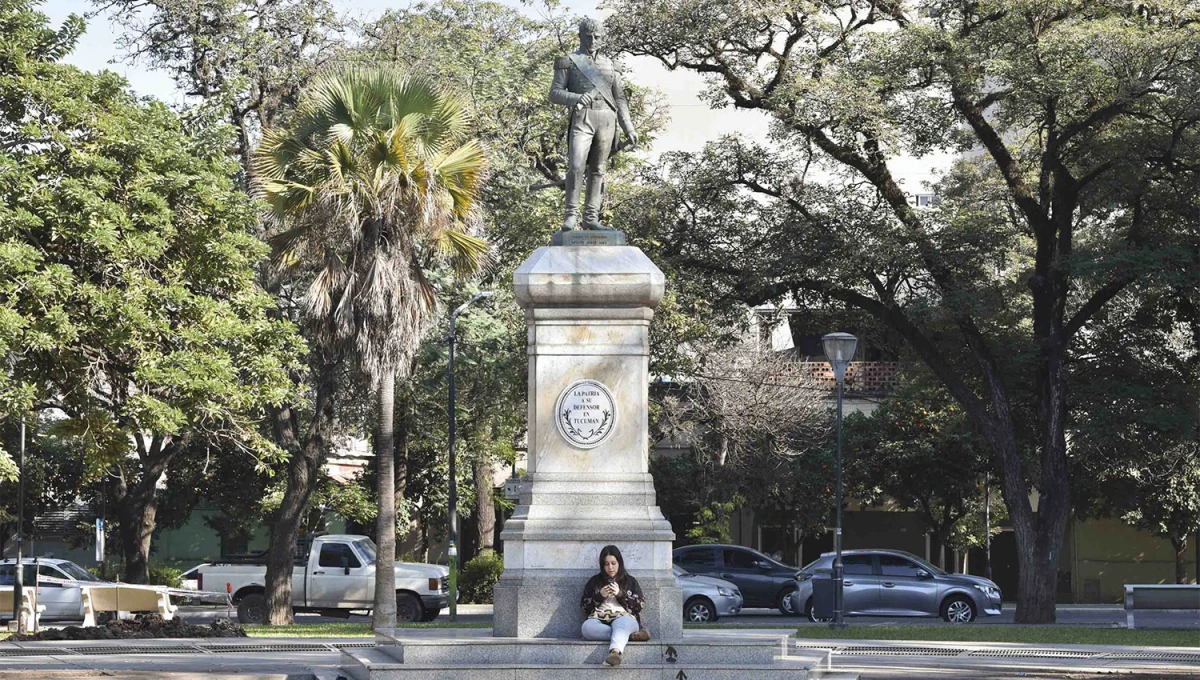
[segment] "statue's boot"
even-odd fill
[[[600,209],[602,204],[605,178],[603,174],[595,173],[587,175],[586,200],[583,210],[583,219],[584,229],[591,230],[603,230],[607,228],[599,222]]]
[[[580,173],[568,169],[565,180],[565,193],[563,231],[571,231],[578,228],[579,214],[579,202],[582,185]]]

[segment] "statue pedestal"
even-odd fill
[[[503,531],[505,570],[494,590],[494,631],[471,629],[377,629],[375,647],[343,649],[343,671],[357,680],[549,680],[591,678],[638,680],[806,680],[816,661],[793,655],[786,635],[722,635],[707,631],[683,631],[681,592],[672,574],[672,530],[656,505],[653,482],[648,472],[648,324],[664,290],[664,276],[639,249],[625,246],[557,246],[538,249],[515,273],[515,292],[528,318],[529,394],[529,458],[517,508]],[[653,636],[649,643],[629,643],[619,667],[601,666],[609,651],[607,642],[580,640],[583,615],[579,605],[585,581],[599,571],[599,550],[609,543],[621,548],[628,571],[639,580],[648,601],[641,618]]]
[[[583,615],[579,605],[584,582],[598,571],[600,548],[612,543],[622,550],[627,570],[638,579],[648,602],[641,621],[657,639],[676,639],[682,634],[681,593],[672,574],[672,529],[657,507],[652,479],[648,471],[648,333],[650,319],[665,290],[664,274],[637,248],[624,246],[559,246],[538,248],[514,274],[516,300],[527,311],[529,364],[528,465],[517,508],[503,530],[505,570],[494,591],[494,636],[526,638],[579,638]]]

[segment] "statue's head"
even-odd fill
[[[580,48],[585,52],[596,52],[600,50],[603,45],[604,33],[603,25],[592,18],[584,18],[579,25]]]

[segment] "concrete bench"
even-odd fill
[[[1135,629],[1135,610],[1200,610],[1200,585],[1174,584],[1125,584],[1124,604],[1127,620],[1127,628]]]
[[[40,623],[41,614],[46,610],[45,606],[36,604],[36,589],[27,585],[22,590],[22,603],[19,614],[23,620],[23,629],[28,632],[37,630]],[[14,610],[15,586],[0,586],[0,613],[8,613]],[[18,622],[14,621],[9,624],[11,629]]]
[[[156,612],[166,620],[172,619],[178,607],[171,603],[169,594],[165,590],[143,587],[120,585],[80,586],[84,617],[84,626],[95,626],[97,612],[116,612],[120,617],[122,613],[137,612]]]

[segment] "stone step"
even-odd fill
[[[692,664],[641,664],[623,663],[616,667],[593,664],[515,664],[467,665],[454,663],[433,665],[401,664],[374,649],[350,649],[342,651],[347,663],[344,668],[348,675],[356,680],[515,680],[612,680],[617,677],[623,680],[810,680],[808,668],[789,659],[776,659],[774,663],[744,666]]]
[[[465,665],[498,664],[600,664],[608,654],[607,643],[570,638],[526,638],[494,637],[481,630],[477,635],[457,635],[453,637],[414,637],[404,629],[377,630],[377,648],[398,662],[414,664],[451,663]],[[624,653],[624,662],[635,664],[681,663],[705,665],[733,665],[742,666],[771,664],[776,657],[790,656],[787,635],[755,635],[732,637],[691,632],[682,638],[627,643]]]
[[[493,638],[488,640],[446,640],[396,641],[395,645],[381,644],[378,649],[399,663],[424,665],[435,664],[477,665],[492,664],[518,664],[599,665],[608,654],[608,644],[581,640],[520,640]],[[767,641],[748,642],[724,639],[707,641],[655,641],[627,644],[623,654],[623,664],[639,665],[673,663],[706,665],[739,666],[770,665],[776,657],[785,653],[784,643]]]

